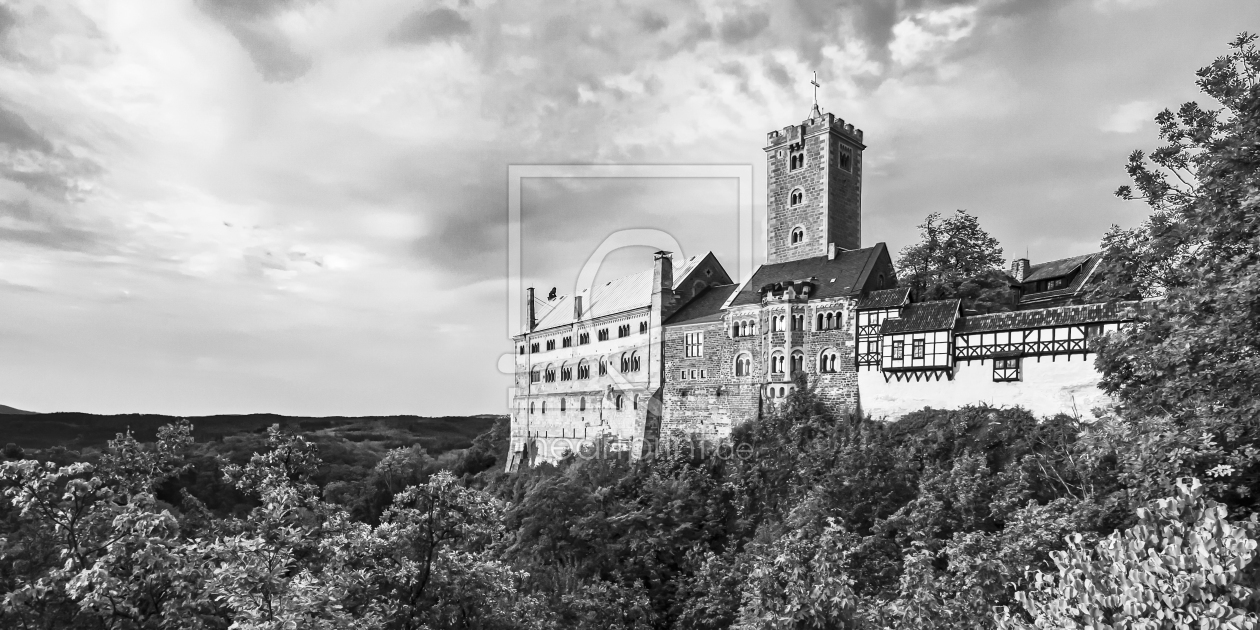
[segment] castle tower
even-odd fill
[[[768,180],[767,205],[768,218],[767,241],[767,263],[772,264],[826,255],[833,244],[836,252],[861,248],[861,182],[863,131],[829,113],[822,113],[816,103],[808,119],[799,124],[768,133],[766,149]]]

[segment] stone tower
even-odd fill
[[[772,264],[831,254],[861,248],[861,178],[863,143],[863,131],[829,113],[823,113],[815,104],[808,119],[799,124],[768,133],[767,146],[768,198],[767,263]],[[835,253],[829,251],[834,244]]]

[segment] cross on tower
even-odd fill
[[[814,86],[814,103],[817,108],[818,102],[817,93],[820,86],[817,80],[817,72],[813,70],[813,79],[810,83]]]

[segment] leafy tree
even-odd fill
[[[1102,386],[1136,413],[1171,416],[1190,435],[1210,434],[1231,457],[1232,500],[1255,505],[1252,490],[1260,481],[1260,430],[1254,420],[1260,412],[1260,224],[1260,151],[1260,56],[1254,36],[1244,33],[1231,43],[1229,53],[1198,71],[1198,86],[1223,107],[1209,111],[1190,101],[1175,113],[1165,110],[1155,117],[1165,144],[1148,155],[1135,150],[1127,167],[1136,189],[1124,186],[1117,193],[1127,199],[1142,199],[1154,208],[1150,221],[1134,233],[1113,232],[1113,245],[1131,253],[1120,259],[1122,287],[1106,289],[1126,296],[1149,293],[1154,286],[1163,296],[1136,325],[1100,342],[1097,364],[1103,374]]]
[[[1255,515],[1245,521],[1230,521],[1225,506],[1205,498],[1204,487],[1194,478],[1179,480],[1174,497],[1154,501],[1146,508],[1138,510],[1139,523],[1122,532],[1117,531],[1092,546],[1079,534],[1071,536],[1067,550],[1053,553],[1056,573],[1035,572],[1028,589],[1017,596],[1025,614],[1003,610],[998,613],[999,628],[1017,630],[1037,628],[1110,630],[1128,628],[1175,630],[1195,628],[1250,630],[1260,626],[1259,607],[1252,596],[1258,583],[1255,559],[1260,524]]]
[[[952,217],[944,218],[937,212],[930,213],[920,227],[921,242],[903,248],[896,265],[900,281],[911,288],[916,298],[922,301],[955,298],[963,298],[965,308],[986,312],[1005,311],[1012,309],[1014,298],[1010,279],[1000,268],[1003,261],[1003,252],[997,240],[980,227],[977,219],[964,210],[958,210]]]

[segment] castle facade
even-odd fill
[[[863,247],[861,236],[863,132],[815,106],[804,122],[767,134],[767,262],[741,283],[734,283],[712,252],[677,261],[667,252],[657,252],[651,269],[570,295],[527,296],[525,329],[515,338],[516,364],[508,470],[577,453],[625,452],[632,457],[643,455],[661,436],[677,432],[721,441],[737,424],[772,412],[803,379],[833,411],[890,419],[924,407],[950,408],[967,404],[1020,405],[1039,415],[1088,412],[1109,402],[1099,389],[1092,363],[1092,341],[1133,319],[1141,303],[1081,304],[1082,289],[1099,265],[1100,253],[1032,265],[1026,258],[1012,263],[1011,283],[1017,311],[984,315],[964,314],[957,299],[915,303],[908,289],[900,287],[885,243]]]

